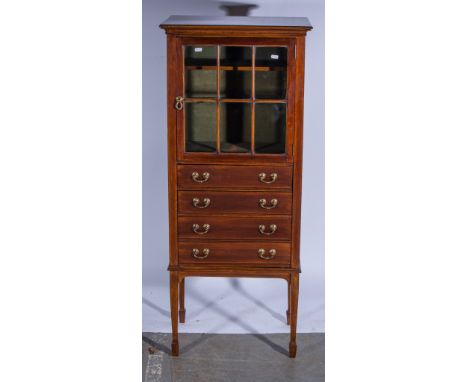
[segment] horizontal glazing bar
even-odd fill
[[[186,98],[185,97],[184,102],[199,102],[216,103],[217,101],[217,99],[215,98]]]
[[[251,102],[260,103],[287,103],[287,99],[220,99],[219,101],[222,103],[238,102],[241,103],[253,103]]]
[[[243,99],[239,98],[240,99],[234,98],[222,98],[218,99],[214,98],[186,98],[185,97],[184,102],[201,102],[214,103],[218,102],[225,103],[253,103],[251,102],[260,103],[288,103],[288,100],[284,99],[257,99],[247,98]]]
[[[254,102],[257,103],[287,103],[287,100],[285,99],[255,99]]]
[[[224,103],[250,103],[254,100],[250,99],[233,99],[223,98],[219,100],[221,101],[219,102]]]
[[[222,98],[218,99],[214,98],[186,98],[185,97],[184,102],[198,102],[215,103],[219,101],[219,102],[224,103],[253,103],[251,102],[260,103],[288,103],[287,99],[251,99],[253,98],[245,99],[230,99]]]
[[[231,71],[250,71],[252,70],[252,66],[219,66],[220,70]],[[285,67],[271,66],[256,66],[254,71],[285,71],[286,69]],[[184,67],[188,70],[217,70],[217,66],[202,66],[190,65]]]

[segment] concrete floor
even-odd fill
[[[323,333],[297,334],[297,357],[293,359],[289,358],[288,352],[289,334],[207,334],[179,333],[180,357],[170,357],[171,335],[166,333],[148,333],[143,333],[143,382],[255,382],[267,381],[272,382],[324,382],[324,371],[325,341]],[[156,350],[152,355],[148,350],[151,346]]]

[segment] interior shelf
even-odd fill
[[[186,151],[191,152],[216,152],[216,141],[192,141],[188,140],[186,143]]]
[[[270,143],[256,142],[255,153],[260,154],[284,154],[285,150],[284,143]],[[188,141],[186,147],[186,151],[191,152],[207,152],[216,153],[216,141],[208,141],[200,142]],[[250,143],[247,142],[243,143],[234,144],[225,142],[221,142],[221,153],[250,153]]]
[[[264,143],[256,141],[255,153],[260,154],[284,154],[285,152],[285,144],[283,143]]]

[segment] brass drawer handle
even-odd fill
[[[266,180],[267,174],[265,173],[260,173],[258,176],[260,182],[262,182],[268,184],[274,183],[277,179],[278,177],[277,173],[271,173],[270,176],[270,180]]]
[[[277,225],[273,224],[269,226],[270,230],[270,232],[266,232],[265,229],[266,229],[265,225],[259,225],[259,232],[264,235],[270,235],[274,234],[277,230]]]
[[[210,252],[211,251],[207,248],[204,248],[202,251],[203,255],[199,255],[200,253],[199,249],[194,248],[193,250],[192,248],[192,256],[195,258],[199,259],[203,259],[207,258]]]
[[[198,234],[201,235],[208,233],[210,229],[210,225],[208,224],[203,224],[203,231],[198,231],[200,227],[199,224],[193,224],[192,227],[193,232]]]
[[[275,197],[275,199],[271,199],[270,204],[271,205],[267,205],[267,200],[265,199],[260,199],[259,201],[259,205],[261,208],[268,209],[272,209],[276,207],[278,203],[278,201]]]
[[[180,96],[177,96],[175,100],[176,100],[175,106],[176,110],[180,110],[179,111],[183,109],[183,104],[184,98]]]
[[[258,250],[258,256],[263,259],[269,260],[275,257],[276,253],[276,250],[274,249],[270,249],[269,251],[269,255],[265,256],[266,250],[262,248]]]
[[[199,183],[203,183],[209,180],[210,176],[211,175],[207,172],[205,172],[203,173],[201,179],[198,172],[194,172],[190,175],[192,176],[192,180]]]
[[[200,203],[200,199],[198,198],[193,198],[192,203],[193,206],[197,208],[205,208],[209,206],[211,202],[212,201],[208,198],[204,198],[203,201],[204,204],[201,205]]]

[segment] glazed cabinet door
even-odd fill
[[[294,44],[292,40],[286,39],[200,38],[179,38],[178,54],[175,108],[177,115],[177,160],[183,162],[189,162],[195,160],[215,160],[231,162],[250,160],[264,162],[291,162],[294,113]]]

